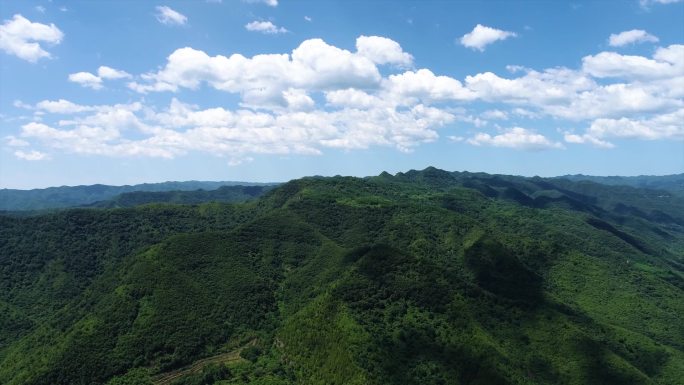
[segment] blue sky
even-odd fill
[[[160,1],[0,1],[0,187],[23,188],[100,183],[115,184],[184,180],[282,181],[308,175],[369,175],[435,166],[443,169],[546,176],[580,173],[599,175],[671,174],[684,172],[684,1],[672,0],[571,1],[290,1],[286,0]]]

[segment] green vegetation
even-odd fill
[[[86,205],[87,207],[110,208],[115,208],[132,207],[146,204],[155,203],[190,204],[199,204],[205,202],[216,202],[233,203],[242,202],[256,198],[275,187],[274,185],[262,186],[222,186],[214,190],[178,191],[149,192],[145,191],[138,191],[120,194],[109,200],[101,201]]]
[[[110,384],[226,384],[279,385],[310,384],[680,384],[684,371],[684,202],[678,195],[637,188],[566,180],[449,172],[432,169],[366,178],[304,178],[283,184],[257,199],[241,203],[200,203],[216,197],[206,192],[132,195],[145,205],[126,208],[71,209],[39,215],[0,216],[0,383],[9,385]]]
[[[684,195],[684,174],[677,174],[661,176],[646,176],[646,175],[627,177],[619,176],[591,176],[578,174],[580,175],[569,175],[561,177],[573,181],[590,181],[602,184],[611,185],[621,185],[647,189],[668,191],[679,195],[680,196]]]
[[[99,207],[129,207],[137,204],[155,202],[186,203],[198,203],[183,192],[196,193],[203,201],[214,200],[229,202],[237,202],[244,199],[236,199],[242,194],[242,198],[254,197],[255,193],[246,188],[245,195],[241,193],[245,187],[252,186],[269,187],[275,184],[248,183],[242,182],[215,182],[190,181],[182,182],[147,183],[135,185],[113,186],[99,184],[86,186],[64,186],[30,190],[0,189],[0,211],[41,210],[92,205]],[[229,189],[217,194],[210,192],[224,186],[238,186],[234,193]],[[169,194],[143,194],[145,192],[169,192]],[[101,202],[111,200],[113,202]]]

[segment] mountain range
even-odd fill
[[[180,192],[117,194],[77,204],[94,206],[25,213],[7,212],[0,216],[0,383],[11,385],[236,384],[267,385],[322,384],[681,384],[684,372],[684,202],[677,177],[649,177],[646,188],[632,178],[619,185],[614,180],[579,176],[558,178],[522,177],[429,169],[368,177],[306,177],[278,185]],[[29,205],[11,207],[47,208],[36,199]],[[233,203],[216,201],[217,196],[230,196]]]

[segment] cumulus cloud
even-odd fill
[[[452,140],[476,145],[531,150],[563,148],[562,142],[609,148],[616,139],[650,140],[683,139],[684,75],[681,71],[680,45],[658,48],[651,57],[617,55],[615,61],[601,63],[603,52],[585,58],[581,68],[524,69],[506,77],[490,72],[474,74],[461,81],[453,77],[436,74],[426,68],[409,70],[400,68],[412,63],[412,56],[388,38],[360,36],[354,52],[333,46],[320,39],[307,39],[289,53],[268,53],[247,57],[237,53],[227,56],[210,54],[188,47],[176,49],[157,70],[134,77],[128,86],[138,92],[176,92],[208,87],[240,97],[236,107],[216,106],[209,108],[184,103],[174,97],[167,108],[143,102],[106,105],[85,105],[62,99],[42,101],[28,108],[34,110],[35,121],[23,125],[17,140],[55,150],[109,156],[141,156],[173,158],[191,152],[205,153],[228,158],[229,163],[241,162],[257,154],[320,154],[331,148],[350,150],[381,146],[409,152],[421,144],[437,140],[441,129],[465,124],[476,127],[500,127],[489,120],[511,121],[510,128],[494,133],[480,132],[468,137],[464,132],[451,135]],[[520,120],[541,118],[571,121],[575,127],[585,127],[577,132],[536,131]],[[133,78],[125,72],[108,67],[100,67],[90,78],[95,88],[107,79]],[[668,72],[668,77],[650,75],[632,62],[648,63]],[[378,69],[387,64],[385,75]]]
[[[240,159],[253,154],[321,154],[324,148],[358,149],[373,146],[393,147],[401,151],[410,151],[418,144],[435,140],[438,136],[436,129],[452,121],[454,117],[450,113],[420,104],[407,109],[378,108],[372,105],[365,109],[349,108],[330,110],[256,112],[247,109],[229,110],[219,107],[201,110],[195,106],[183,103],[174,98],[168,108],[161,112],[138,104],[107,106],[82,106],[69,102],[59,104],[68,105],[70,110],[82,112],[70,120],[61,120],[57,125],[35,122],[22,125],[21,140],[36,140],[44,146],[71,152],[112,156],[141,156],[170,158],[193,151]],[[142,138],[134,140],[128,139],[123,133],[131,130]],[[53,104],[43,103],[47,107]]]
[[[362,36],[356,39],[356,46],[358,55],[363,56],[378,64],[393,64],[407,67],[411,65],[413,61],[413,56],[403,51],[400,45],[396,42],[388,38],[376,36]]]
[[[63,38],[64,34],[52,23],[48,25],[30,21],[19,14],[15,14],[12,19],[4,21],[0,28],[0,49],[8,54],[13,55],[30,62],[36,62],[42,58],[51,58],[50,53],[43,49],[40,43],[59,44]]]
[[[642,56],[627,55],[623,55],[613,52],[602,52],[593,56],[587,56],[582,59],[583,66],[583,70],[592,76],[599,78],[614,77],[619,77],[631,79],[668,78],[684,75],[684,45],[676,44],[666,47],[659,47],[650,59]]]
[[[209,56],[205,52],[186,47],[177,50],[168,57],[166,66],[157,72],[141,75],[145,83],[131,82],[128,87],[139,92],[150,92],[177,91],[181,88],[197,89],[201,85],[205,83],[218,90],[241,94],[244,105],[260,105],[264,107],[282,107],[288,105],[284,93],[291,88],[310,91],[319,91],[331,89],[377,87],[382,79],[375,64],[366,57],[329,45],[320,39],[311,39],[303,42],[289,54],[263,54],[248,58],[236,53],[228,57],[221,55]]]
[[[97,71],[98,75],[87,72],[81,72],[70,74],[68,77],[69,81],[77,83],[84,87],[92,88],[96,90],[102,88],[103,79],[110,79],[114,80],[119,79],[131,78],[131,75],[124,71],[118,70],[105,66],[100,66]]]
[[[484,51],[486,46],[500,40],[504,40],[511,37],[515,37],[518,35],[513,32],[501,30],[477,24],[472,31],[464,35],[460,39],[460,43],[464,46],[475,50]]]
[[[14,136],[10,135],[10,136],[5,137],[6,142],[8,146],[13,147],[24,147],[30,145],[27,141],[17,138]]]
[[[19,150],[14,152],[14,154],[17,158],[30,161],[36,161],[49,159],[49,156],[45,153],[33,150],[27,152]]]
[[[79,105],[67,100],[61,99],[54,101],[45,100],[36,104],[36,108],[50,113],[61,114],[71,114],[94,110],[94,107],[90,106]]]
[[[465,82],[468,89],[476,93],[480,98],[490,101],[503,101],[511,103],[528,103],[540,105],[546,105],[552,103],[565,103],[579,93],[596,87],[596,83],[588,76],[580,72],[565,68],[552,68],[540,72],[531,70],[521,77],[511,79],[503,78],[491,72],[480,73],[475,75],[466,77]]]
[[[507,112],[500,110],[497,109],[493,110],[489,110],[482,113],[481,115],[484,119],[501,120],[508,120],[509,117]]]
[[[427,69],[421,69],[417,71],[407,71],[401,74],[390,75],[384,86],[395,96],[403,98],[409,98],[409,104],[412,97],[424,101],[445,101],[472,100],[478,96],[472,91],[464,87],[461,82],[453,78],[446,76],[438,76]]]
[[[480,146],[484,145],[534,151],[557,148],[564,148],[561,143],[552,141],[542,135],[521,127],[514,127],[501,134],[492,136],[486,133],[479,133],[466,141],[470,144]]]
[[[569,143],[578,144],[583,144],[587,143],[596,146],[594,147],[607,148],[611,148],[616,147],[612,143],[599,139],[589,134],[578,135],[571,133],[564,133],[564,140]]]
[[[87,72],[79,72],[68,75],[68,79],[69,81],[80,84],[81,86],[91,88],[96,90],[102,88],[102,79],[94,74]]]
[[[672,4],[681,2],[683,0],[639,0],[640,5],[644,8],[649,8],[651,5],[656,4]]]
[[[275,34],[286,33],[289,31],[283,27],[279,27],[269,21],[253,21],[245,25],[245,29],[249,31],[262,33],[267,34]]]
[[[631,119],[627,118],[611,119],[603,118],[594,120],[587,130],[588,135],[598,138],[632,138],[648,140],[653,140],[669,138],[676,139],[684,139],[684,109],[680,109],[671,113],[663,114],[644,119]]]
[[[656,43],[660,40],[655,36],[650,34],[643,30],[634,29],[632,30],[626,31],[616,34],[611,34],[609,38],[609,46],[619,47],[631,44],[649,42]]]
[[[185,25],[187,22],[187,17],[180,13],[167,6],[158,6],[154,9],[157,11],[155,15],[156,19],[161,23],[167,25]]]
[[[243,0],[244,2],[249,3],[262,3],[269,6],[274,7],[276,7],[278,4],[278,0]]]
[[[98,76],[102,79],[121,79],[130,78],[131,75],[124,71],[105,66],[100,66],[98,69]]]

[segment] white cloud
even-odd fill
[[[87,72],[79,72],[68,75],[68,79],[69,81],[80,84],[81,86],[91,88],[96,90],[102,88],[102,79],[94,74]]]
[[[102,79],[111,79],[113,80],[118,79],[131,78],[131,75],[124,71],[105,66],[100,66],[98,69],[98,76]]]
[[[658,115],[647,119],[630,119],[626,118],[612,119],[603,118],[594,120],[591,125],[587,130],[588,134],[594,137],[599,138],[615,137],[620,138],[633,138],[647,140],[670,139],[684,139],[684,108],[670,113]]]
[[[466,77],[464,86],[476,95],[478,99],[494,103],[503,103],[520,108],[524,106],[528,117],[543,115],[575,121],[600,118],[615,118],[647,113],[664,113],[680,107],[684,102],[684,75],[679,75],[681,70],[676,57],[677,47],[671,46],[656,51],[653,60],[638,56],[631,57],[640,62],[658,63],[669,77],[656,78],[640,67],[625,65],[619,61],[611,63],[605,62],[600,66],[590,60],[585,60],[586,67],[581,71],[564,68],[547,69],[542,72],[530,70],[522,76],[510,79],[488,72]],[[626,82],[608,83],[608,75],[624,78]],[[594,79],[593,75],[607,76],[602,85]],[[621,59],[622,55],[613,54]],[[602,57],[601,53],[593,57]]]
[[[616,147],[612,143],[599,139],[588,134],[579,135],[570,133],[564,133],[564,140],[569,143],[578,144],[582,144],[586,143],[594,145],[595,147],[606,148],[611,148]]]
[[[245,25],[245,29],[249,31],[262,33],[267,34],[277,34],[290,32],[288,30],[282,27],[279,27],[269,21],[253,21]]]
[[[91,106],[87,106],[79,105],[67,100],[61,99],[55,101],[44,100],[36,104],[37,109],[45,111],[49,113],[64,114],[71,114],[94,110],[95,108]]]
[[[263,54],[247,57],[240,54],[210,56],[204,52],[188,47],[177,49],[158,70],[135,77],[128,87],[141,93],[192,90],[206,86],[239,96],[239,106],[206,108],[183,103],[174,98],[166,109],[143,102],[107,105],[81,105],[63,99],[41,101],[35,105],[34,121],[23,126],[19,140],[61,151],[109,156],[140,156],[173,158],[191,152],[205,153],[227,158],[229,163],[242,161],[257,154],[320,154],[331,148],[350,150],[382,146],[409,152],[423,143],[438,140],[441,127],[449,127],[452,141],[460,140],[475,145],[537,150],[563,147],[559,140],[611,148],[610,138],[654,139],[679,139],[684,137],[680,121],[684,120],[684,75],[679,75],[678,46],[659,48],[651,58],[637,56],[638,60],[667,64],[670,77],[648,77],[631,67],[623,65],[621,77],[598,77],[596,68],[552,68],[539,70],[525,69],[508,78],[489,72],[467,76],[463,82],[449,76],[437,75],[428,69],[398,70],[412,57],[397,43],[385,38],[361,36],[354,53],[331,45],[320,39],[305,40],[290,53]],[[576,122],[575,126],[586,127],[584,132],[539,131],[518,127],[503,129],[490,120],[520,119],[544,118]],[[452,125],[493,126],[498,133],[480,132],[465,140],[464,133],[452,132]],[[95,78],[128,78],[130,74],[108,67],[100,67]],[[601,74],[619,72],[604,64]],[[377,68],[389,63],[384,76]]]
[[[481,115],[484,119],[503,120],[508,120],[508,113],[504,111],[496,109],[494,110],[489,110],[482,113]]]
[[[95,75],[89,72],[80,72],[68,75],[69,81],[77,83],[84,87],[92,88],[96,90],[102,88],[103,79],[109,79],[113,80],[120,79],[131,78],[131,75],[124,71],[105,66],[100,66],[97,71],[98,75]]]
[[[410,151],[418,144],[435,140],[438,136],[435,129],[454,120],[452,115],[438,109],[421,105],[402,110],[385,108],[352,109],[299,111],[282,110],[271,113],[216,108],[201,110],[174,99],[167,110],[158,112],[138,104],[74,108],[78,104],[67,102],[72,110],[83,111],[89,110],[89,114],[58,123],[60,127],[39,122],[32,122],[22,126],[21,138],[38,141],[45,146],[70,152],[111,156],[141,156],[170,158],[193,151],[240,159],[251,154],[319,154],[327,147],[350,149],[374,146],[391,146],[403,151]],[[128,139],[123,133],[132,129],[140,139]]]
[[[284,93],[289,89],[301,89],[309,92],[333,89],[378,87],[381,77],[376,65],[367,58],[327,44],[322,39],[311,39],[303,42],[290,54],[263,54],[248,58],[236,53],[228,57],[220,55],[210,56],[201,51],[186,47],[177,50],[168,57],[166,66],[157,72],[141,75],[145,83],[131,82],[128,87],[139,92],[177,91],[181,88],[197,89],[201,84],[205,83],[218,90],[240,94],[245,105],[259,106],[265,108],[283,107],[287,105]]]
[[[643,30],[633,29],[634,30],[624,31],[618,34],[611,34],[609,38],[609,46],[619,47],[624,46],[629,44],[642,43],[647,42],[656,43],[660,40],[655,36],[650,34]]]
[[[31,109],[34,107],[29,104],[22,102],[24,101],[19,100],[14,100],[13,102],[13,106],[16,108],[27,109]]]
[[[276,7],[278,4],[278,0],[243,0],[244,2],[251,3],[262,3],[272,7]]]
[[[644,8],[648,8],[653,4],[672,4],[681,2],[683,0],[639,0],[640,5]]]
[[[471,100],[476,98],[476,95],[470,90],[463,87],[460,81],[447,76],[437,76],[427,69],[421,69],[417,71],[407,71],[402,74],[390,75],[388,79],[385,83],[385,87],[392,94],[402,98],[416,98],[424,101]]]
[[[617,77],[631,79],[643,79],[666,78],[684,75],[684,45],[675,44],[667,47],[658,48],[651,59],[642,56],[624,55],[613,52],[602,52],[593,56],[587,56],[582,59],[583,66],[583,70],[590,75],[598,78]]]
[[[21,139],[19,139],[14,136],[11,135],[6,137],[5,138],[8,146],[13,147],[24,147],[29,145],[29,143],[28,142]]]
[[[184,15],[174,10],[167,6],[158,6],[155,8],[157,12],[155,16],[160,23],[167,25],[185,25],[187,22],[187,17]]]
[[[501,134],[493,136],[486,133],[479,133],[466,141],[470,144],[478,146],[484,145],[534,151],[557,148],[564,148],[561,143],[552,141],[542,135],[521,127],[514,127]]]
[[[340,107],[345,107],[361,109],[367,109],[376,106],[380,106],[383,102],[380,98],[357,89],[349,88],[350,89],[337,90],[326,92],[325,96],[328,103],[333,106]]]
[[[20,150],[14,152],[14,155],[18,158],[25,160],[32,161],[36,161],[49,159],[49,156],[47,154],[37,151],[34,150],[29,152],[25,152]]]
[[[40,13],[44,14],[46,12],[46,8],[42,6],[37,6],[33,8]]]
[[[515,37],[518,35],[513,32],[501,30],[477,24],[472,31],[466,34],[460,38],[460,42],[464,46],[475,50],[484,51],[485,47],[490,44],[500,40],[504,40],[511,37]]]
[[[503,78],[491,72],[482,73],[466,77],[465,82],[468,89],[476,93],[478,97],[490,101],[502,101],[512,103],[530,103],[540,105],[546,105],[550,103],[566,103],[578,93],[596,88],[595,82],[583,73],[565,68],[553,68],[540,72],[531,70],[523,76],[512,79]]]
[[[30,62],[35,62],[42,58],[51,58],[50,53],[44,50],[40,43],[59,44],[63,38],[64,34],[53,24],[48,25],[30,21],[19,14],[15,14],[11,20],[5,20],[0,27],[0,50]]]
[[[369,59],[373,62],[380,65],[387,64],[393,64],[406,67],[411,66],[413,61],[413,56],[403,51],[400,45],[396,42],[388,38],[376,36],[362,36],[357,38],[356,43],[357,53]]]
[[[566,103],[549,104],[541,107],[545,112],[555,117],[572,120],[578,120],[593,119],[603,117],[616,117],[644,113],[654,113],[667,111],[682,105],[682,101],[662,94],[668,90],[664,88],[636,83],[629,84],[618,83],[604,86],[598,86],[591,90],[580,93],[574,96]]]
[[[304,20],[308,22],[312,22],[313,19],[310,17],[305,15],[304,18]]]

